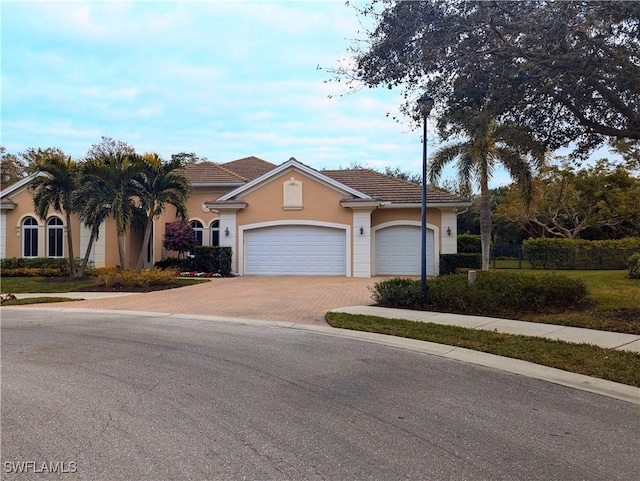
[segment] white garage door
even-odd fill
[[[393,226],[377,230],[375,235],[376,275],[420,275],[421,243],[420,226]],[[427,275],[434,275],[434,253],[433,230],[427,230]]]
[[[344,230],[314,226],[305,226],[291,225],[261,228],[245,231],[245,274],[250,275],[346,275],[346,236]]]

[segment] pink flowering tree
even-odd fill
[[[188,252],[194,248],[196,244],[195,232],[189,223],[183,223],[179,221],[168,225],[164,236],[163,245],[165,249],[178,252],[178,258],[184,258],[184,253]]]

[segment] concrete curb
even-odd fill
[[[140,311],[129,311],[69,308],[51,308],[20,306],[6,306],[1,309],[21,309],[28,308],[33,310],[81,313],[96,313],[148,317],[163,317],[175,319],[185,319],[237,324],[261,327],[292,329],[322,335],[373,343],[395,348],[404,349],[423,354],[432,355],[500,370],[598,394],[634,404],[640,405],[640,388],[547,367],[524,361],[494,355],[457,347],[379,334],[345,330],[329,327],[263,320],[231,318],[173,313],[159,313]]]
[[[640,335],[603,331],[558,325],[476,316],[461,315],[426,311],[418,311],[370,306],[351,306],[334,309],[330,312],[367,315],[395,319],[404,319],[419,322],[423,322],[499,332],[504,333],[540,337],[552,340],[560,340],[570,342],[591,344],[606,348],[625,350],[640,353]]]

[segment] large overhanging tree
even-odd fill
[[[339,70],[338,76],[371,86],[405,86],[406,112],[414,112],[413,98],[425,90],[440,101],[439,129],[443,138],[455,132],[455,126],[469,109],[482,108],[502,123],[515,123],[552,149],[574,142],[579,146],[578,153],[588,153],[610,137],[640,140],[640,2],[617,1],[492,1],[434,0],[415,2],[376,0],[360,13],[374,19],[375,27],[362,42],[354,45],[353,52],[355,62]]]

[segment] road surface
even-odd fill
[[[525,377],[406,350],[293,329],[154,315],[135,316],[118,313],[65,312],[7,308],[2,310],[2,479],[129,480],[538,480],[591,480],[640,479],[640,413],[637,405]]]

